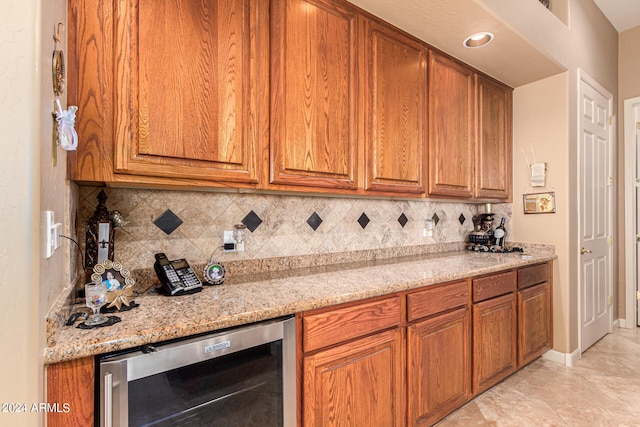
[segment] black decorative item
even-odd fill
[[[540,2],[541,3],[547,8],[551,7],[550,6],[550,0],[539,0]]]
[[[408,221],[408,219],[404,213],[402,213],[398,219],[398,221],[400,224],[402,228],[404,228]]]
[[[86,227],[85,272],[87,279],[86,281],[89,282],[95,266],[107,260],[113,260],[114,256],[114,241],[115,227],[106,205],[107,196],[103,189],[97,196],[98,204],[93,216],[88,219]]]
[[[155,225],[168,235],[169,235],[179,227],[183,222],[178,216],[169,209],[168,208],[165,212],[153,221]]]
[[[84,321],[77,325],[76,328],[83,329],[91,329],[100,327],[111,326],[117,323],[121,322],[121,318],[117,316],[108,316],[108,321],[100,324],[91,326],[92,325],[87,325]]]
[[[313,212],[313,213],[307,220],[307,224],[315,231],[316,231],[323,221],[319,215],[315,212]]]
[[[357,221],[363,229],[369,224],[370,220],[367,215],[363,212]]]
[[[263,221],[252,209],[241,221],[241,223],[245,225],[249,231],[253,233]]]

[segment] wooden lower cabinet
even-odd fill
[[[471,397],[470,310],[464,307],[448,313],[436,316],[409,326],[407,331],[408,353],[408,425],[414,426],[423,425],[431,425],[465,403]]]
[[[518,334],[519,338],[518,343],[518,366],[521,367],[531,362],[553,346],[552,321],[552,305],[551,286],[549,282],[544,283],[522,290],[518,292]]]
[[[94,426],[94,357],[87,357],[79,359],[48,365],[46,370],[47,380],[47,403],[57,403],[62,410],[47,412],[47,427],[63,427]],[[67,406],[69,411],[64,411]]]
[[[483,392],[517,370],[517,336],[516,297],[514,292],[474,304],[473,309],[473,334],[474,338],[473,349],[473,395]]]
[[[302,425],[307,427],[350,426],[404,426],[404,340],[402,328],[396,328],[325,350],[304,358],[303,365],[303,407],[304,419]]]

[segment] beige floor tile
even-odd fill
[[[585,352],[574,367],[568,367],[540,358],[439,422],[438,427],[477,426],[518,427],[537,426],[554,426],[607,427],[640,426],[640,373],[638,361],[640,357],[640,329],[616,329]]]

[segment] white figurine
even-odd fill
[[[56,113],[56,120],[58,124],[58,128],[57,132],[58,138],[58,144],[64,149],[68,151],[76,150],[78,145],[78,138],[77,133],[74,127],[76,115],[78,108],[77,106],[69,106],[67,110],[62,110],[59,100],[55,100],[59,109]]]

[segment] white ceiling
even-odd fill
[[[544,53],[522,34],[509,25],[483,4],[487,2],[521,2],[525,0],[349,0],[349,1],[439,49],[515,88],[562,72],[567,69],[552,58],[563,58],[556,52],[555,56]],[[618,32],[640,25],[640,0],[594,0]],[[462,46],[462,42],[468,35],[489,29],[497,36],[491,43],[480,49],[467,49]],[[538,14],[537,19],[548,17],[547,24],[557,24],[561,22],[551,15],[541,15],[545,7],[536,1],[530,1],[517,6],[525,13]],[[555,33],[548,33],[549,27],[540,26],[546,32],[529,34],[542,37],[552,41]],[[550,49],[566,47],[548,41]]]
[[[476,0],[349,0],[349,1],[424,41],[499,80],[514,88],[560,73],[565,69],[540,51],[521,34],[516,31]],[[479,49],[470,49],[463,47],[463,40],[469,35],[489,29],[496,36],[491,43]],[[532,7],[545,8],[540,3],[531,1]]]
[[[622,32],[640,25],[640,0],[593,0],[596,4],[616,29],[618,32]]]

